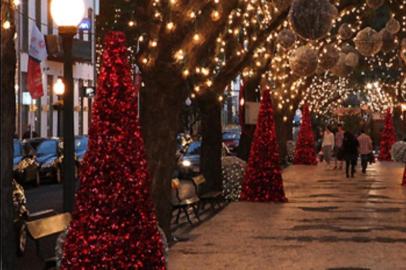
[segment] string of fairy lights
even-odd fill
[[[145,14],[138,14],[138,9],[127,6],[115,8],[112,20],[100,28],[107,29],[116,24],[126,27],[126,31],[132,34],[129,50],[130,56],[142,70],[154,69],[163,53],[167,54],[166,58],[180,75],[192,85],[191,99],[210,90],[225,70],[229,69],[234,60],[249,59],[237,75],[241,75],[243,81],[248,81],[271,59],[268,69],[263,75],[269,82],[269,88],[272,92],[275,107],[288,119],[297,108],[306,101],[314,112],[323,115],[333,112],[335,108],[341,106],[351,93],[364,97],[362,101],[375,111],[381,111],[384,107],[395,106],[399,98],[406,99],[406,84],[404,66],[399,56],[399,46],[401,37],[406,35],[406,0],[385,0],[390,5],[395,5],[398,9],[391,12],[391,17],[400,22],[401,30],[395,37],[396,49],[369,57],[361,57],[360,61],[368,67],[369,72],[359,76],[375,76],[363,84],[353,84],[351,75],[338,77],[330,71],[318,69],[316,73],[307,77],[299,77],[292,71],[289,63],[293,52],[305,44],[319,53],[319,60],[327,53],[326,46],[332,46],[339,52],[356,51],[351,39],[343,39],[339,33],[340,27],[346,23],[354,36],[364,28],[364,16],[370,9],[365,1],[340,11],[333,22],[332,30],[322,39],[315,41],[308,41],[297,37],[290,49],[283,48],[277,41],[279,33],[285,29],[290,29],[289,21],[286,17],[276,29],[268,33],[268,26],[284,13],[275,3],[282,1],[259,0],[246,0],[224,1],[217,0],[195,1],[189,5],[179,0],[162,1],[152,0],[136,4],[142,6]],[[194,58],[194,50],[208,46],[209,53],[207,57]],[[224,25],[214,38],[208,28]],[[2,22],[2,27],[7,30],[10,26],[10,22],[6,21]],[[223,102],[225,93],[218,93],[218,101]],[[331,3],[339,9],[341,0],[335,0]],[[99,41],[96,49],[99,55],[103,49]],[[167,44],[177,44],[166,51],[163,47]],[[14,0],[14,4],[18,5],[20,0]],[[129,5],[132,1],[123,1]],[[213,44],[208,44],[210,40],[214,40]],[[179,42],[180,34],[183,41]]]

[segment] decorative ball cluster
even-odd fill
[[[293,0],[272,0],[272,3],[275,8],[280,11],[284,11],[290,8],[292,1]]]
[[[357,53],[351,52],[345,56],[345,64],[350,67],[355,68],[357,65],[358,67],[359,59],[359,55]]]
[[[338,50],[335,46],[330,44],[331,45],[326,45],[321,51],[320,53],[319,64],[320,67],[325,70],[328,70],[334,67],[338,61],[340,55]]]
[[[295,35],[292,31],[288,29],[284,29],[279,33],[277,41],[283,48],[288,49],[294,44],[296,40],[296,36]]]
[[[352,72],[352,70],[351,66],[347,65],[347,60],[346,62],[347,54],[340,52],[339,55],[339,59],[337,63],[331,70],[331,72],[335,75],[340,77],[344,77],[348,75]]]
[[[289,60],[291,69],[296,75],[303,76],[307,76],[311,75],[316,71],[318,64],[318,56],[316,50],[315,50],[309,46],[302,46],[295,50],[291,56]]]
[[[392,34],[396,34],[401,30],[401,26],[399,22],[399,21],[394,18],[391,18],[386,24],[385,28],[388,32]]]
[[[222,158],[222,163],[223,185],[223,195],[226,200],[231,201],[238,201],[240,197],[242,187],[242,183],[244,179],[244,175],[246,166],[246,162],[236,157],[229,156]]]
[[[338,14],[338,12],[335,6],[331,4],[329,0],[294,0],[291,6],[289,17],[289,20],[292,28],[298,35],[304,39],[313,40],[317,40],[323,38],[330,31],[332,27],[333,21]]]
[[[354,34],[354,31],[353,33],[351,25],[347,23],[343,23],[340,27],[338,31],[338,33],[341,39],[344,40],[348,40],[352,38]]]
[[[361,55],[368,57],[378,54],[382,47],[382,40],[380,35],[375,30],[370,27],[366,27],[358,33],[354,40],[357,49]]]
[[[396,43],[395,42],[395,38],[390,32],[385,29],[382,29],[379,33],[381,37],[382,42],[382,46],[381,50],[384,52],[388,52],[394,50],[395,48]]]
[[[391,155],[393,160],[397,162],[401,162],[406,163],[406,142],[402,141],[398,141],[392,146],[391,151]]]
[[[369,8],[376,9],[380,8],[385,2],[385,0],[367,0],[367,5]]]

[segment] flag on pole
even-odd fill
[[[27,87],[33,99],[37,99],[43,96],[42,74],[41,67],[40,63],[47,58],[47,53],[45,40],[44,36],[40,31],[34,23],[31,34],[29,53],[27,83]]]

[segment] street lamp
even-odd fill
[[[64,57],[64,77],[65,91],[63,97],[64,106],[63,113],[63,129],[64,143],[63,152],[64,156],[63,163],[63,172],[64,176],[63,185],[63,205],[64,211],[69,212],[73,211],[75,187],[75,174],[74,151],[74,120],[73,109],[74,105],[73,98],[73,67],[72,52],[73,38],[77,32],[79,24],[83,18],[85,13],[85,6],[82,0],[52,0],[50,8],[51,8],[51,14],[54,21],[58,26],[59,35],[62,37]]]
[[[57,80],[53,86],[53,90],[54,94],[58,97],[57,103],[56,101],[53,105],[53,108],[57,110],[58,115],[58,119],[57,126],[58,137],[62,137],[63,132],[62,130],[62,126],[63,120],[61,116],[63,109],[63,99],[62,99],[65,92],[65,84],[64,84],[62,79],[57,79]]]

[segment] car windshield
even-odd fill
[[[57,141],[51,140],[47,140],[49,141],[44,141],[38,146],[37,151],[36,151],[38,155],[42,155],[57,154]]]
[[[199,142],[194,142],[192,143],[191,143],[186,153],[186,155],[200,155],[201,143]]]
[[[14,141],[14,157],[22,156],[22,146],[20,142],[21,141],[15,140]]]
[[[239,139],[240,135],[238,133],[234,132],[227,132],[223,133],[223,140],[235,140]]]
[[[87,148],[88,143],[88,139],[87,137],[83,137],[81,138],[77,138],[75,141],[75,150],[78,151],[85,151]]]

